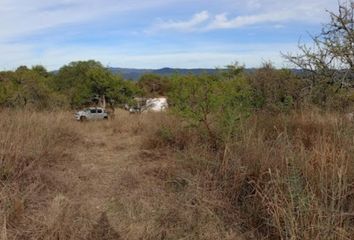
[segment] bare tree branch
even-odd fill
[[[301,69],[313,79],[313,84],[319,83],[324,81],[330,85],[336,85],[340,88],[351,86],[352,88],[354,85],[354,80],[353,76],[354,68],[354,0],[347,0],[349,1],[339,2],[338,13],[328,12],[330,16],[330,22],[324,25],[319,35],[311,36],[314,45],[310,47],[304,44],[298,43],[299,53],[297,54],[283,54],[283,57],[296,67]]]

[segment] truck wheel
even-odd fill
[[[86,117],[82,116],[81,115],[80,120],[82,122],[84,122],[88,119]]]

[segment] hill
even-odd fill
[[[116,68],[112,67],[108,69],[113,73],[116,74],[120,74],[126,79],[137,80],[143,75],[147,73],[157,74],[160,75],[169,76],[175,74],[181,74],[183,75],[188,74],[192,74],[196,75],[204,73],[213,73],[217,71],[217,69],[197,68],[193,69],[175,68],[171,68],[151,69],[147,69],[125,68]]]

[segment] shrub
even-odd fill
[[[255,238],[270,239],[348,239],[354,234],[353,217],[354,205],[352,204],[354,185],[354,175],[353,154],[352,150],[354,129],[352,124],[336,113],[321,113],[313,110],[302,112],[292,112],[288,114],[280,114],[272,116],[263,112],[252,116],[242,123],[237,130],[237,137],[224,146],[214,149],[200,138],[197,131],[185,133],[188,138],[195,140],[185,142],[184,148],[176,148],[181,166],[198,176],[199,186],[213,194],[208,198],[213,199],[212,208],[224,222],[226,228],[241,229],[244,233],[252,231]],[[177,137],[175,129],[183,130],[180,125],[175,123],[167,128],[165,124],[163,130],[157,132],[160,140],[171,144],[170,140]],[[215,195],[219,200],[215,201]]]
[[[246,79],[243,75],[238,75],[231,78],[224,79],[221,75],[209,75],[191,76],[175,76],[172,83],[172,89],[169,95],[169,100],[172,106],[172,110],[190,124],[190,126],[195,127],[201,134],[215,145],[223,144],[231,138],[234,131],[241,119],[247,117],[251,109],[251,94],[250,87]]]

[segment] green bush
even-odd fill
[[[172,86],[169,95],[169,100],[173,110],[177,115],[181,116],[188,121],[190,125],[199,129],[200,134],[211,141],[215,145],[219,145],[231,140],[234,136],[235,131],[242,120],[248,116],[252,110],[252,91],[247,79],[243,74],[239,72],[231,77],[227,75],[226,79],[223,74],[192,76],[194,75],[184,76],[174,76],[172,79]]]

